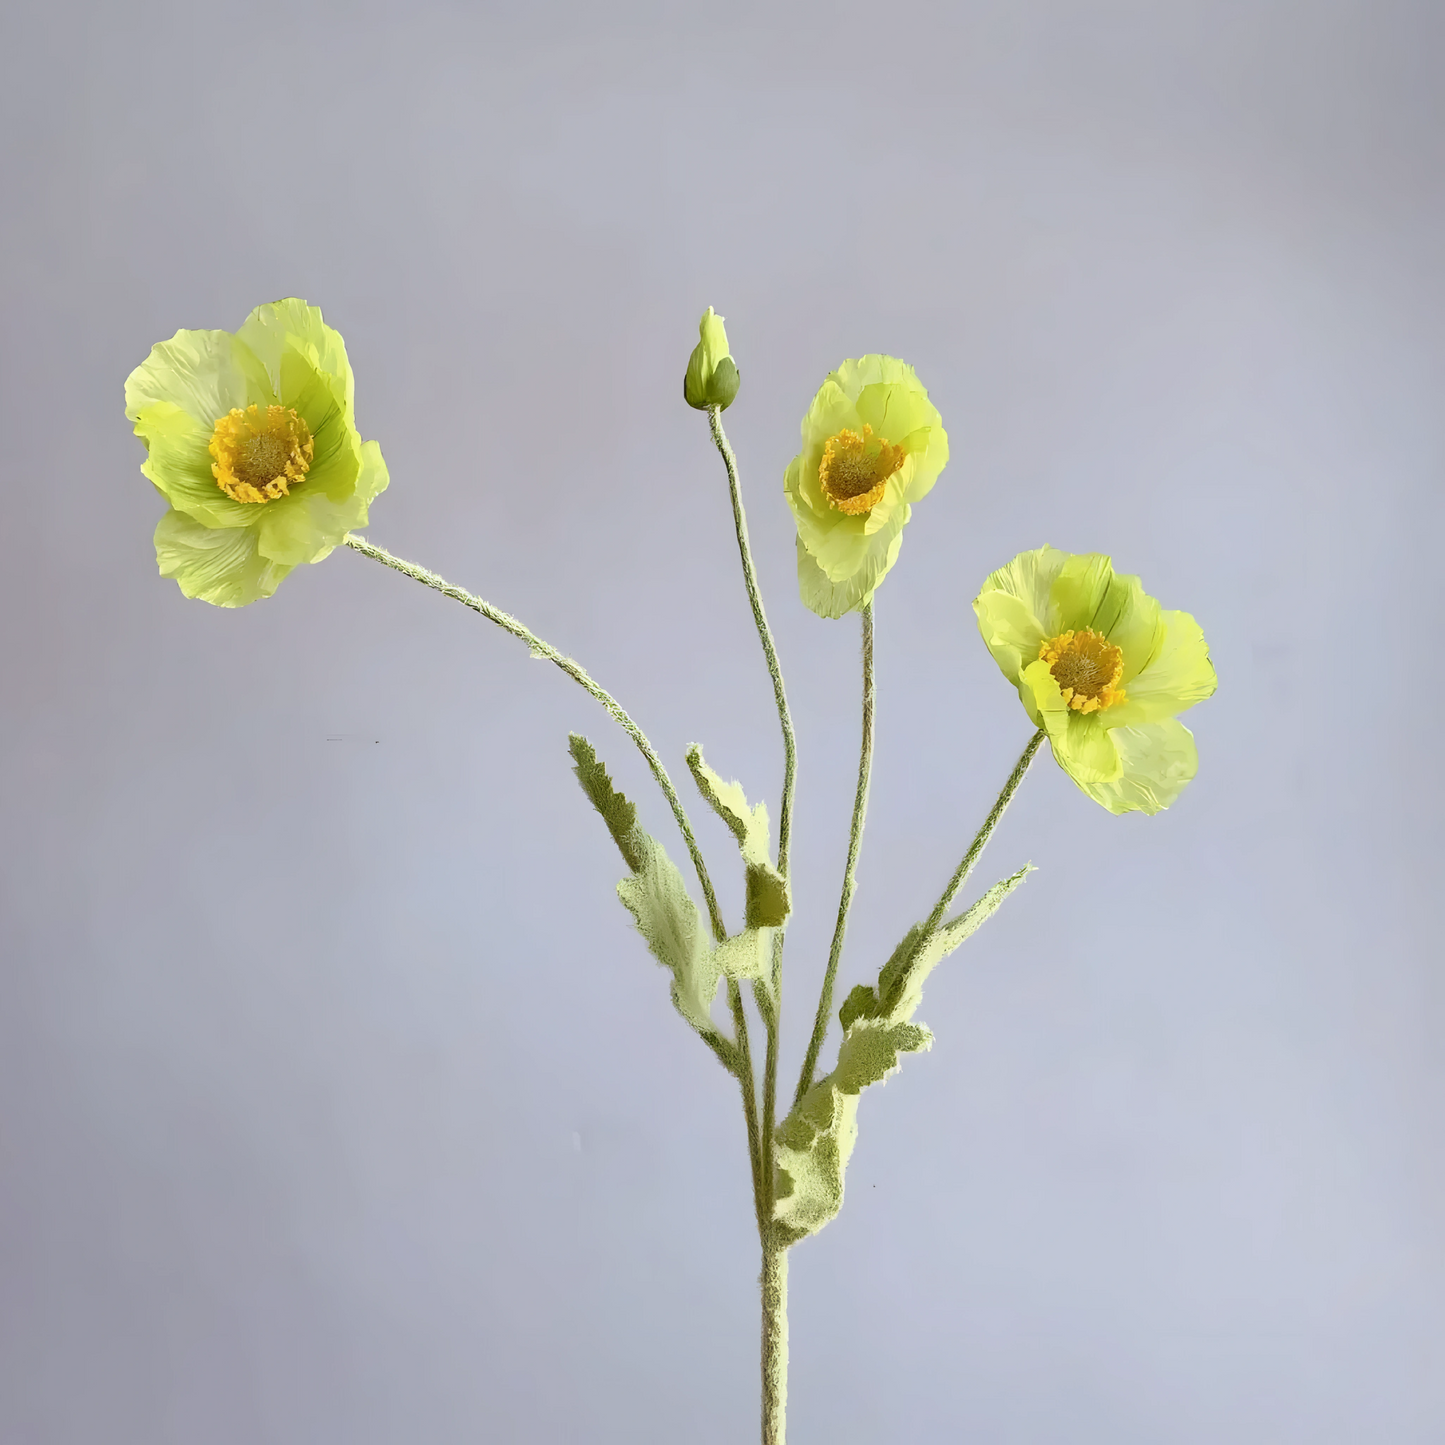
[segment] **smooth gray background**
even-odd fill
[[[912,361],[945,417],[954,454],[878,597],[879,732],[874,794],[842,986],[861,980],[932,901],[1029,732],[977,635],[969,603],[987,572],[1029,546],[1105,551],[1206,628],[1222,684],[1192,715],[1202,771],[1176,808],[1153,820],[1107,816],[1042,759],[986,856],[980,882],[1033,860],[1029,885],[930,985],[923,1012],[939,1043],[865,1101],[844,1215],[792,1254],[792,1428],[795,1441],[1090,1445],[1428,1445],[1445,1437],[1438,911],[1442,617],[1438,599],[1445,301],[1440,7],[1341,0],[785,6],[22,4],[0,28],[0,443],[5,548],[0,577],[0,1441],[5,1445],[448,1445],[452,1442],[733,1442],[756,1438],[756,1251],[736,1090],[671,1011],[665,984],[612,896],[620,861],[568,772],[565,733],[585,729],[676,853],[670,822],[626,741],[578,689],[471,613],[348,552],[295,573],[270,602],[227,614],[156,579],[150,535],[160,509],[121,409],[125,374],[177,326],[234,328],[259,302],[292,293],[319,303],[350,345],[363,436],[379,438],[393,474],[369,535],[509,608],[582,661],[633,710],[677,772],[693,738],[721,771],[776,799],[777,727],[739,579],[722,471],[679,383],[704,305],[724,313],[745,382],[729,423],[801,737],[796,899],[787,988],[787,1077],[796,1073],[836,902],[857,745],[857,619],[821,622],[798,603],[781,477],[814,387],[842,357],[879,349]],[[729,908],[740,898],[725,833],[694,806]]]

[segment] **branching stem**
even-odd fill
[[[636,744],[669,804],[690,855],[703,892],[715,938],[721,942],[727,935],[713,886],[689,820],[670,777],[649,740],[614,697],[593,680],[580,665],[545,642],[514,617],[419,566],[399,558],[359,536],[347,534],[345,545],[471,608],[529,646],[533,654],[552,662],[597,700]],[[737,1036],[732,1043],[720,1037],[703,1036],[721,1062],[738,1077],[742,1089],[754,1179],[755,1198],[762,1218],[762,1165],[756,1097],[746,1024],[738,986],[729,980],[729,998]]]

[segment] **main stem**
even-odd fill
[[[762,1439],[765,1445],[783,1445],[785,1434],[787,1379],[787,1252],[775,1237],[772,1220],[775,1186],[772,1141],[776,1109],[781,998],[783,931],[776,929],[773,938],[770,989],[755,984],[755,994],[767,1031],[762,1103],[761,1160],[755,1155],[754,1185],[763,1255],[761,1282],[762,1314],[761,1366],[762,1374]],[[779,815],[778,872],[787,880],[796,771],[796,742],[783,679],[771,630],[766,618],[750,546],[736,460],[723,428],[719,406],[707,408],[711,435],[726,467],[735,527],[746,590],[772,684],[783,739],[784,777]],[[745,1022],[737,1010],[739,1030]]]
[[[762,1445],[785,1445],[788,1354],[787,1287],[788,1275],[788,1250],[773,1238],[770,1230],[763,1234],[762,1297],[762,1402],[761,1431]]]
[[[819,1052],[827,1031],[832,1004],[834,986],[846,932],[847,919],[855,886],[858,859],[867,809],[873,748],[875,700],[873,603],[871,599],[862,607],[862,732],[859,767],[844,877],[833,939],[812,1033],[794,1097],[794,1107],[811,1086]]]

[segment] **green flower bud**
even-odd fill
[[[684,396],[687,403],[695,409],[704,410],[715,405],[725,410],[736,396],[739,385],[739,372],[729,353],[723,319],[709,307],[702,317],[700,325],[700,341],[691,354],[684,379]]]

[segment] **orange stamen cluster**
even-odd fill
[[[861,434],[846,429],[827,439],[819,471],[820,485],[831,506],[849,516],[866,513],[883,498],[888,480],[902,468],[907,455],[904,448],[873,436],[871,425],[865,425]]]
[[[1041,643],[1039,657],[1050,664],[1050,671],[1059,684],[1064,701],[1073,710],[1087,714],[1108,708],[1124,700],[1125,694],[1119,684],[1123,670],[1122,651],[1093,629],[1082,629],[1077,631],[1066,631]]]
[[[234,409],[217,421],[209,446],[216,485],[234,500],[246,503],[264,503],[284,496],[306,476],[314,454],[314,441],[305,421],[293,409],[271,404],[263,411],[254,403],[244,410]]]

